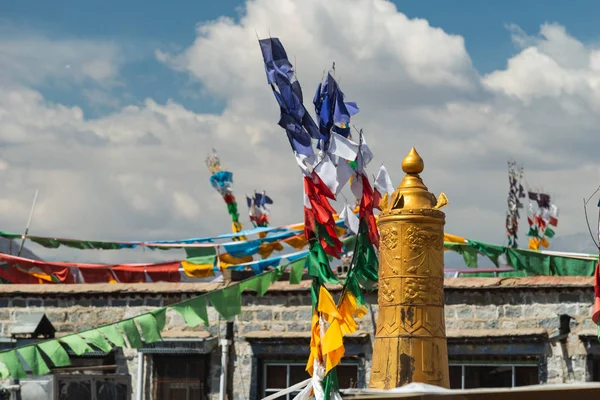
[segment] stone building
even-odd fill
[[[533,277],[529,278],[450,278],[445,280],[445,307],[452,388],[505,387],[544,383],[570,383],[600,380],[600,348],[595,327],[590,318],[593,295],[592,277]],[[210,327],[187,327],[181,316],[169,310],[162,340],[138,350],[120,349],[107,354],[100,351],[84,356],[72,356],[72,367],[52,370],[52,375],[20,381],[22,398],[51,399],[193,399],[218,397],[221,367],[221,351],[219,339],[225,336],[228,325],[209,307]],[[310,280],[295,286],[280,280],[262,297],[252,292],[244,292],[242,312],[231,324],[234,339],[229,354],[227,390],[231,399],[257,399],[307,378],[304,368],[308,353],[311,311]],[[155,283],[130,285],[1,285],[0,290],[1,347],[8,348],[21,344],[14,333],[23,331],[23,323],[31,314],[44,313],[56,331],[56,337],[127,318],[219,288],[219,283]],[[372,309],[361,321],[359,331],[345,340],[346,356],[338,370],[341,387],[367,387],[377,311],[376,291],[367,296]]]

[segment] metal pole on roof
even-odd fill
[[[25,232],[22,238],[21,244],[17,255],[20,256],[24,246],[24,243],[28,234],[29,227],[31,222],[35,207],[38,195],[38,189],[36,189],[32,206],[30,212],[28,220],[26,225]]]

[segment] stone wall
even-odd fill
[[[551,383],[584,382],[589,374],[587,359],[588,351],[578,335],[595,328],[590,318],[593,295],[592,280],[587,278],[522,278],[518,279],[474,278],[457,278],[445,280],[446,326],[449,337],[490,332],[504,332],[505,336],[514,336],[531,329],[543,330],[548,333],[544,381]],[[0,336],[10,336],[10,327],[25,313],[44,311],[57,330],[57,336],[80,331],[140,314],[219,288],[218,284],[160,284],[123,285],[18,286],[4,285],[0,288]],[[311,310],[309,282],[291,286],[284,282],[278,282],[262,297],[246,292],[243,297],[242,313],[234,320],[234,344],[230,382],[234,399],[256,399],[258,390],[256,360],[252,345],[246,336],[265,331],[273,338],[280,337],[307,336],[310,331]],[[187,327],[181,316],[169,309],[164,338],[225,335],[225,321],[221,320],[215,310],[209,307],[210,327]],[[131,373],[133,391],[137,388],[137,350],[124,349],[119,355],[119,372]],[[375,291],[367,296],[373,310],[360,321],[359,330],[369,335],[368,340],[373,340],[377,311]],[[211,356],[210,389],[216,399],[219,388],[220,349],[216,348]],[[363,383],[368,383],[371,353],[363,359]],[[561,321],[565,320],[568,315],[569,333],[560,338]],[[146,378],[145,387],[151,381]]]

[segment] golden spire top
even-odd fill
[[[437,201],[434,195],[430,193],[424,184],[419,174],[424,170],[424,161],[413,146],[402,162],[402,168],[406,175],[397,189],[392,196],[391,209],[430,209],[435,207]]]
[[[407,155],[402,162],[402,168],[405,173],[410,174],[420,174],[424,168],[424,164],[423,160],[414,147],[413,146]]]

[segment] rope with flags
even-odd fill
[[[228,213],[230,214],[232,221],[232,231],[236,233],[240,232],[243,228],[242,224],[239,221],[238,205],[232,189],[233,181],[233,173],[223,169],[218,154],[214,148],[211,153],[206,159],[205,163],[211,174],[210,180],[211,184],[219,193],[223,198],[227,206]],[[234,238],[234,240],[244,240],[244,238]]]
[[[520,199],[525,198],[525,192],[521,183],[523,176],[523,167],[517,168],[517,165],[515,161],[509,161],[508,164],[509,186],[509,190],[507,202],[508,207],[505,225],[508,241],[508,247],[514,248],[518,248],[518,221],[520,217],[519,209],[523,209],[523,205]]]
[[[311,331],[310,353],[306,368],[312,378],[295,399],[308,399],[312,394],[318,399],[340,398],[335,367],[340,363],[344,354],[343,335],[356,331],[357,325],[354,318],[363,316],[366,312],[365,302],[361,294],[360,282],[365,285],[377,279],[377,259],[375,247],[379,239],[373,211],[375,194],[370,184],[364,169],[373,157],[364,139],[364,135],[359,131],[359,143],[352,141],[349,125],[350,117],[360,111],[355,103],[344,101],[344,96],[332,74],[328,73],[325,81],[320,84],[313,100],[317,117],[316,124],[303,104],[302,90],[283,46],[277,38],[259,40],[268,82],[280,107],[279,125],[284,128],[298,165],[303,173],[304,191],[304,235],[309,244],[307,263],[308,273],[312,278],[311,293],[313,309]],[[342,213],[346,219],[346,227],[359,233],[355,241],[351,269],[344,282],[342,295],[337,304],[325,285],[339,283],[330,266],[330,258],[340,258],[343,246],[336,232],[335,211],[330,203],[352,177],[351,190],[360,201],[358,224],[352,217],[357,218],[347,205]],[[313,150],[313,139],[317,142],[318,154]]]
[[[249,210],[249,217],[254,227],[267,227],[269,224],[269,218],[270,210],[268,206],[273,204],[273,200],[268,196],[267,196],[265,190],[261,193],[255,192],[252,197],[246,196],[247,205]]]
[[[529,242],[529,248],[533,250],[539,250],[540,247],[548,248],[550,245],[548,239],[555,237],[555,232],[553,228],[557,226],[558,222],[558,207],[552,203],[551,198],[549,194],[529,191],[528,194],[529,199],[528,216],[529,230],[527,234],[530,237]],[[534,204],[538,206],[534,210]]]

